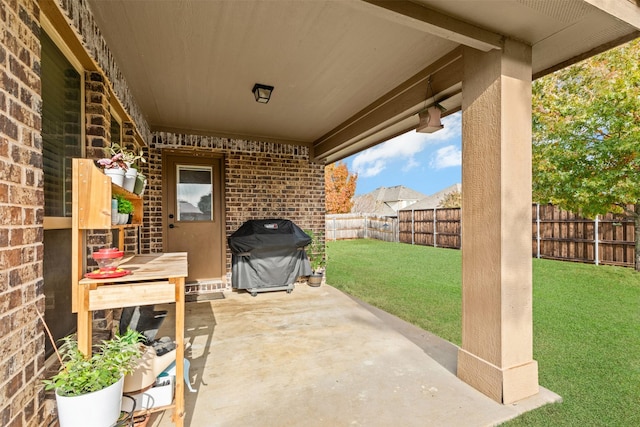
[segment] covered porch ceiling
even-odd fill
[[[331,163],[417,127],[417,113],[435,99],[447,109],[445,115],[461,109],[462,92],[462,45],[485,51],[501,48],[503,37],[515,39],[532,45],[534,78],[640,36],[640,7],[636,0],[426,0],[404,1],[340,0],[224,1],[220,0],[176,1],[87,0],[102,33],[152,130],[299,143],[311,147],[314,161]],[[256,103],[251,90],[255,82],[275,86],[269,104]],[[430,78],[433,93],[427,89]]]

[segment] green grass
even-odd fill
[[[534,324],[534,358],[538,361],[540,385],[562,395],[563,403],[545,406],[509,422],[506,426],[640,426],[640,275],[632,269],[533,259]],[[461,251],[368,240],[327,242],[328,265],[327,283],[456,344],[461,344]]]

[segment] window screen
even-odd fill
[[[58,217],[71,216],[71,158],[81,156],[81,131],[82,109],[81,88],[82,81],[80,75],[48,36],[43,31],[41,35],[42,51],[41,65],[42,79],[42,124],[45,216]]]

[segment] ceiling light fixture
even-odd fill
[[[261,103],[268,103],[270,99],[274,87],[266,85],[256,83],[253,88],[252,91],[255,97],[256,102]]]
[[[443,107],[435,101],[435,97],[431,85],[431,76],[428,79],[428,87],[427,96],[425,100],[425,108],[418,113],[419,117],[419,123],[416,128],[416,132],[425,133],[432,133],[444,128],[441,122],[441,114],[443,110]],[[431,92],[433,99],[433,106],[426,108],[427,101],[429,97],[429,92]]]

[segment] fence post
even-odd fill
[[[414,235],[415,231],[414,224],[414,214],[415,210],[413,208],[411,211],[411,244],[414,245],[415,243]]]
[[[368,236],[368,230],[367,219],[367,215],[364,215],[364,238],[366,239]]]
[[[437,208],[433,208],[433,247],[437,247]]]
[[[537,258],[540,259],[541,255],[541,251],[540,244],[541,246],[540,229],[540,204],[536,202],[536,229],[537,251]]]
[[[594,229],[595,237],[594,235],[595,245],[595,255],[594,253],[595,259],[595,265],[599,265],[599,215],[597,215],[594,222]]]
[[[336,222],[336,218],[334,217],[332,218],[333,228],[333,240],[336,241],[337,239]]]

